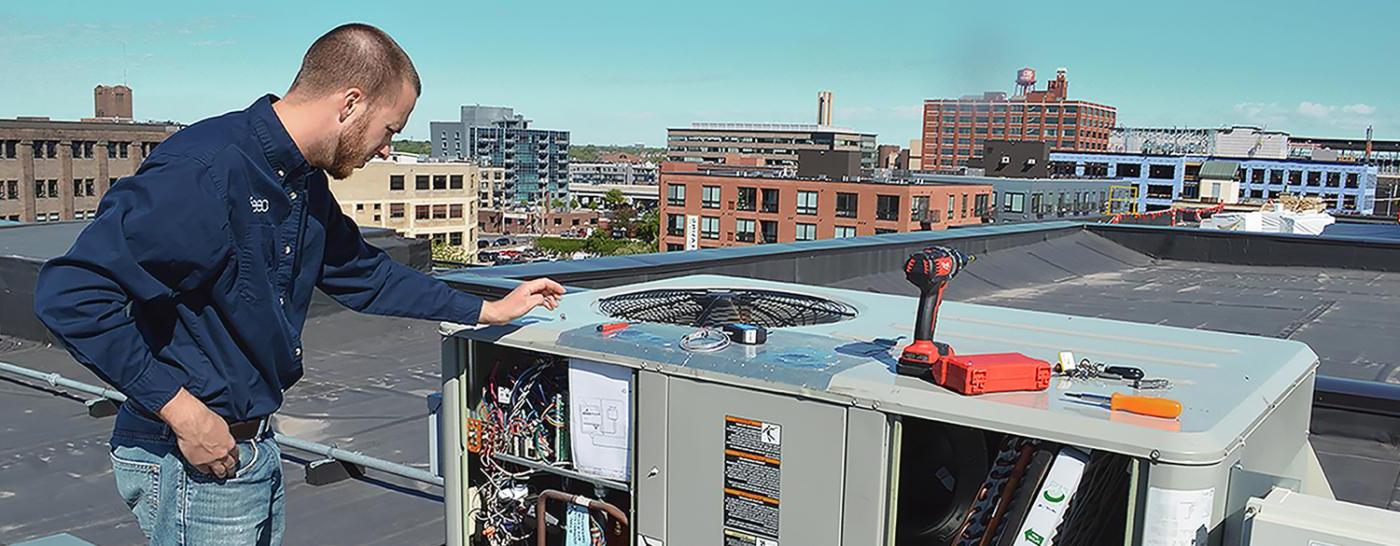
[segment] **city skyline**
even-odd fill
[[[0,6],[0,73],[28,75],[32,83],[0,87],[0,118],[36,115],[68,120],[91,116],[94,85],[125,83],[133,88],[136,118],[191,122],[245,106],[264,93],[285,91],[310,40],[339,23],[356,20],[378,25],[395,37],[413,57],[424,82],[424,92],[404,135],[426,140],[430,119],[448,119],[464,104],[511,106],[528,114],[538,128],[572,131],[575,144],[665,144],[666,129],[696,122],[815,122],[818,90],[835,92],[833,124],[879,135],[879,142],[903,144],[919,136],[922,100],[1012,89],[1016,68],[1036,67],[1043,83],[1061,66],[1069,68],[1070,97],[1116,106],[1120,126],[1186,126],[1257,125],[1298,135],[1361,138],[1367,125],[1376,125],[1376,139],[1400,139],[1400,105],[1386,93],[1400,77],[1366,62],[1368,51],[1385,51],[1397,43],[1383,25],[1400,6],[1338,3],[1330,10],[1301,9],[1302,3],[1240,5],[1181,1],[1164,10],[1094,1],[1045,11],[1030,3],[1009,3],[1004,10],[1025,20],[991,21],[978,6],[875,3],[816,10],[799,3],[713,3],[698,11],[641,3],[494,5],[424,5],[418,10],[381,10],[378,4],[357,4],[363,10],[305,8],[286,18],[270,2],[202,7],[197,15],[175,3],[158,3],[143,11],[96,11],[79,2]],[[1309,47],[1315,43],[1343,43],[1348,56]]]

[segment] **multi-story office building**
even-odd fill
[[[1161,155],[1198,155],[1233,158],[1286,159],[1291,145],[1288,133],[1280,131],[1267,131],[1257,127],[1245,126],[1232,126],[1224,128],[1141,128],[1115,127],[1110,131],[1108,151],[1118,153]]]
[[[1159,155],[1065,152],[1051,152],[1050,169],[1052,176],[1100,177],[1115,178],[1137,189],[1139,211],[1154,211],[1169,208],[1176,199],[1200,199],[1201,170],[1206,162],[1234,165],[1242,200],[1265,200],[1284,193],[1321,197],[1328,203],[1330,211],[1351,214],[1371,214],[1374,210],[1378,176],[1376,166],[1349,162],[1264,159],[1215,158],[1196,155]]]
[[[724,163],[725,157],[736,154],[761,158],[765,166],[781,167],[795,169],[798,164],[798,153],[803,150],[858,151],[862,168],[870,169],[877,166],[877,150],[876,135],[826,125],[766,123],[694,123],[690,128],[668,128],[667,153],[669,162]]]
[[[0,120],[0,220],[35,222],[87,219],[94,217],[99,200],[117,179],[135,173],[140,164],[159,144],[182,126],[171,123],[142,123],[103,121],[79,122],[50,120],[44,116]]]
[[[548,200],[567,200],[569,157],[569,132],[530,128],[531,121],[508,107],[462,106],[459,121],[431,121],[431,157],[437,159],[470,159],[483,166],[505,168],[505,177],[501,186],[504,197],[514,206],[536,207]]]
[[[661,177],[661,230],[658,250],[666,251],[850,237],[888,233],[944,229],[948,227],[983,223],[982,215],[991,205],[991,185],[918,183],[905,180],[882,181],[862,180],[803,179],[776,173],[735,168],[722,170],[695,163],[664,162]]]
[[[405,236],[442,242],[448,245],[462,247],[472,256],[476,255],[477,245],[479,171],[472,162],[418,162],[414,156],[396,153],[388,160],[372,160],[345,180],[334,183],[331,187],[343,211],[359,225],[390,228]]]
[[[1024,76],[1028,69],[1022,69],[1023,92],[1009,97],[1003,92],[992,92],[955,99],[931,99],[924,102],[921,163],[923,170],[951,172],[968,165],[969,160],[977,156],[986,140],[1041,141],[1049,143],[1053,150],[1107,150],[1110,130],[1116,125],[1116,108],[1094,102],[1068,99],[1068,82],[1062,68],[1044,91],[1031,90],[1035,84],[1033,70],[1027,80]]]
[[[608,162],[584,163],[574,162],[569,165],[570,182],[574,184],[652,185],[656,184],[659,172],[659,166],[655,163]]]

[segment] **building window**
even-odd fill
[[[702,186],[702,208],[715,209],[720,208],[721,197],[721,190],[720,186]]]
[[[761,243],[778,243],[778,225],[777,221],[767,220],[760,220],[760,226],[762,237]]]
[[[1025,213],[1025,197],[1024,193],[1012,192],[1006,192],[1004,196],[1003,210],[1006,212],[1017,213]]]
[[[1326,187],[1332,188],[1336,188],[1340,187],[1341,179],[1341,173],[1337,172],[1328,172],[1326,180]]]
[[[48,197],[46,181],[42,180],[35,180],[35,199],[44,199]]]
[[[780,205],[779,189],[762,189],[761,192],[762,197],[761,212],[770,213],[777,213]]]
[[[961,207],[960,218],[967,218],[969,199],[969,194],[963,193],[961,200]]]
[[[463,236],[462,232],[450,232],[448,235],[448,242],[450,246],[461,246],[463,242]]]
[[[443,190],[447,189],[447,175],[432,175],[432,190]]]
[[[391,203],[389,208],[390,214],[391,219],[396,218],[403,218],[405,214],[405,205],[402,203]]]
[[[449,175],[449,188],[455,190],[459,190],[464,188],[463,184],[464,180],[463,175]]]
[[[849,238],[856,237],[856,228],[853,226],[838,226],[840,225],[834,227],[834,238]]]
[[[1346,188],[1358,188],[1358,173],[1348,173],[1346,176]]]
[[[432,219],[446,219],[448,216],[447,205],[432,205]]]
[[[956,195],[948,195],[948,201],[946,211],[947,219],[952,220],[955,214]]]
[[[415,205],[415,219],[420,220],[426,220],[430,219],[430,207],[427,205]]]
[[[738,192],[736,206],[737,210],[744,211],[755,211],[757,207],[757,189],[750,187],[739,187]]]
[[[877,195],[877,201],[876,220],[897,221],[899,218],[900,196],[896,195]]]
[[[719,239],[719,217],[710,217],[701,217],[700,228],[701,226],[701,238],[708,239]]]
[[[1288,172],[1288,179],[1290,185],[1302,185],[1302,172],[1300,171],[1293,170]]]
[[[858,194],[854,193],[839,193],[836,194],[836,216],[844,218],[853,218],[857,217],[858,211]]]
[[[735,237],[736,241],[751,243],[756,241],[756,222],[751,219],[737,219]]]
[[[427,175],[415,175],[415,190],[421,190],[425,191],[429,189],[430,185],[429,186],[430,177]]]
[[[17,159],[17,153],[18,141],[12,140],[8,140],[0,142],[0,157],[7,159]]]
[[[464,208],[464,204],[449,204],[449,218],[463,218]]]
[[[1307,174],[1307,186],[1316,186],[1320,185],[1321,181],[1321,171],[1308,171]]]
[[[1283,182],[1283,170],[1279,169],[1269,169],[1269,183],[1273,185],[1281,185]]]
[[[355,204],[354,208],[356,212],[362,212],[364,209],[364,204],[360,203],[361,204]]]
[[[818,194],[814,191],[797,191],[797,214],[806,215],[813,215],[817,214],[818,206]]]
[[[668,187],[668,205],[675,206],[679,206],[683,207],[685,204],[685,185],[681,184],[670,184]]]
[[[816,240],[816,224],[798,223],[796,226],[796,230],[795,241],[807,241]]]
[[[1134,163],[1120,163],[1116,165],[1116,177],[1123,178],[1137,178],[1141,176],[1141,165]]]
[[[667,216],[667,234],[673,236],[683,236],[685,233],[685,216],[682,214],[671,214]]]
[[[7,186],[6,191],[9,199],[13,200],[19,198],[18,189],[18,180],[9,180],[6,185]]]
[[[977,194],[975,197],[974,216],[979,217],[987,217],[989,212],[988,208],[989,200],[993,197],[987,194]]]

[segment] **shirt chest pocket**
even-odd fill
[[[239,288],[242,296],[250,302],[261,301],[270,296],[273,290],[272,281],[277,262],[277,249],[279,244],[278,233],[275,225],[251,222],[246,226],[239,250]]]

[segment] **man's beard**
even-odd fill
[[[367,162],[367,156],[363,155],[366,148],[368,118],[363,118],[358,122],[347,129],[339,135],[336,148],[330,165],[325,168],[328,175],[334,179],[341,180],[349,177],[355,169]]]

